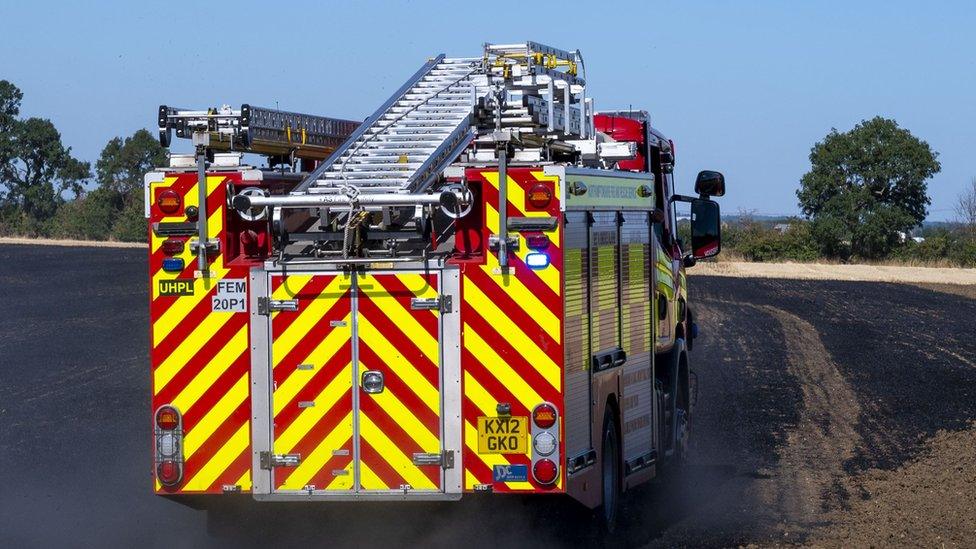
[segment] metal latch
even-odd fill
[[[264,451],[259,453],[260,461],[260,465],[262,469],[270,470],[276,467],[297,467],[301,461],[301,454],[272,454],[269,452]]]
[[[220,244],[219,240],[213,239],[208,239],[205,244],[205,247],[208,254],[214,254],[220,252]],[[189,248],[192,254],[198,254],[199,248],[199,240],[192,240],[189,244]]]
[[[517,235],[507,236],[507,245],[506,247],[507,251],[512,252],[518,251],[520,246],[520,239]],[[497,252],[499,248],[500,237],[495,234],[489,235],[488,244],[489,250],[493,252]]]
[[[258,297],[258,313],[262,315],[268,315],[274,311],[298,311],[298,300],[273,300],[268,297]]]
[[[453,300],[451,295],[444,295],[434,298],[411,298],[411,310],[438,310],[443,313],[450,313],[453,309]]]
[[[414,453],[412,456],[412,462],[414,465],[421,466],[440,465],[444,469],[450,469],[454,468],[454,451],[450,450],[446,450],[441,453]]]

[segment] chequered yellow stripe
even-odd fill
[[[397,444],[388,437],[386,433],[371,420],[367,414],[361,412],[359,416],[360,436],[373,447],[380,456],[410,484],[413,489],[424,490],[433,490],[438,487],[412,463],[412,459],[403,453]],[[362,489],[386,489],[386,486],[368,486],[363,478],[361,478]],[[439,444],[435,447],[439,448]]]
[[[300,490],[304,488],[312,477],[316,475],[333,456],[333,451],[346,445],[352,436],[352,412],[350,411],[334,430],[330,432],[314,450],[307,456],[302,456],[302,461],[287,478],[284,483],[280,485],[280,489],[289,490]],[[328,485],[327,489],[350,489],[353,485],[352,461],[345,467],[347,474],[338,476]]]
[[[247,447],[250,441],[249,422],[245,422],[242,426],[182,488],[187,491],[203,491],[210,487],[213,483]]]
[[[281,434],[276,434],[274,448],[276,453],[289,453],[328,412],[348,393],[352,383],[352,364],[348,363],[327,385],[314,399],[315,405],[302,410],[292,423],[285,428]],[[275,391],[273,397],[274,415],[278,414],[285,404],[289,403],[292,398],[280,398],[279,392]],[[291,405],[297,406],[297,402]]]
[[[438,390],[418,371],[414,365],[399,353],[396,349],[373,325],[365,316],[359,315],[358,320],[359,338],[375,352],[383,358],[386,365],[402,379],[432,411],[439,414],[439,397]],[[434,364],[438,363],[435,358]]]
[[[273,367],[277,367],[281,360],[300,342],[302,338],[316,326],[330,310],[345,294],[340,292],[340,286],[347,277],[337,275],[316,298],[309,300],[304,300],[300,303],[298,316],[281,334],[274,334],[272,346]],[[327,339],[331,338],[335,341],[333,334],[345,334],[345,338],[349,338],[350,330],[348,314],[345,320],[347,324],[346,328],[331,330]],[[293,286],[286,290],[284,283],[275,293],[283,296],[275,299],[284,299],[295,295]],[[303,287],[309,281],[304,281]],[[278,311],[275,315],[282,313]]]
[[[501,332],[510,343],[524,355],[526,360],[557,390],[561,390],[561,369],[521,328],[511,321],[509,317],[470,279],[465,279],[465,302],[475,310],[490,324]],[[527,313],[538,321],[546,315],[527,307]],[[465,332],[465,340],[472,331],[466,325]],[[555,324],[559,327],[558,318]],[[556,337],[556,343],[561,339]]]
[[[184,458],[189,459],[209,438],[226,419],[245,401],[249,393],[249,375],[245,374],[187,433],[184,442]],[[174,400],[174,404],[178,409],[185,410],[178,405]]]
[[[422,422],[390,391],[386,390],[380,393],[362,396],[362,398],[371,398],[411,437],[423,451],[432,453],[440,451],[440,441],[437,435],[431,432],[426,425]]]
[[[507,197],[509,202],[518,211],[520,215],[527,217],[548,217],[549,213],[542,211],[527,211],[525,191],[522,188],[510,175],[508,179]],[[497,191],[499,179],[497,172],[486,171],[481,174]],[[561,241],[559,237],[560,228],[548,233],[552,240],[552,246],[556,248],[560,247]],[[494,231],[497,235],[497,208],[495,211],[496,220],[494,226],[489,225],[489,229]],[[559,200],[559,185],[556,183],[555,188],[554,200]],[[550,179],[549,177],[537,175],[533,173],[536,179],[541,181]],[[557,181],[559,177],[554,177]]]

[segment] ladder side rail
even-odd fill
[[[292,192],[297,193],[303,193],[316,183],[319,177],[327,171],[354,143],[406,93],[411,89],[445,58],[445,54],[441,54],[429,60],[416,72],[368,118],[362,123],[352,135],[323,162],[314,170],[308,174],[305,178]]]
[[[404,119],[421,106],[461,83],[463,81],[471,77],[478,69],[475,69],[466,74],[443,87],[433,94],[416,105],[410,107],[402,113],[397,114],[395,118],[382,127],[375,133],[369,136],[352,151],[349,157],[344,160],[340,169],[340,178],[342,178],[348,162],[359,150],[373,139],[390,129],[396,127],[399,122]],[[470,114],[465,117],[460,126],[453,131],[448,136],[414,173],[408,181],[408,183],[416,179],[421,170],[428,166],[434,156],[443,149],[445,149],[448,142],[455,138],[461,126],[467,126],[470,122]]]
[[[456,159],[476,136],[471,127],[471,116],[469,115],[466,120],[459,125],[440,145],[414,173],[410,178],[405,186],[411,192],[418,193],[424,191],[436,178],[441,170]]]

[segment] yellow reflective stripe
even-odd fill
[[[173,401],[173,405],[184,413],[206,392],[210,389],[213,384],[247,349],[248,328],[245,324],[214,357],[186,386]]]
[[[287,478],[281,489],[301,490],[308,482],[333,456],[333,451],[342,447],[352,437],[352,412],[350,411],[334,430],[328,434],[316,448],[307,457],[302,455],[302,460],[298,467]],[[336,485],[340,487],[347,487],[352,485],[352,474],[338,476],[329,486]]]
[[[153,347],[157,346],[190,312],[194,308],[206,298],[208,293],[226,273],[226,271],[216,271],[216,277],[194,279],[194,292],[192,296],[180,296],[153,325]],[[225,313],[218,315],[224,321],[230,318],[232,314]],[[156,277],[153,285],[159,285],[155,282],[160,277]]]
[[[496,304],[473,283],[468,282],[465,286],[465,301],[471,305],[488,323],[505,336],[509,343],[522,354],[529,363],[557,390],[561,390],[561,371],[559,366],[528,336],[499,309]],[[465,339],[474,331],[466,326]],[[534,310],[532,316],[539,322],[541,315],[536,315]],[[556,338],[557,344],[560,339]]]
[[[411,458],[407,457],[399,447],[364,413],[360,413],[360,435],[376,450],[377,454],[402,476],[413,489],[436,489],[436,484],[423,474],[417,466],[413,464]],[[365,465],[362,459],[360,464]]]
[[[434,453],[440,451],[440,442],[438,437],[434,434],[388,389],[377,394],[365,395],[360,398],[372,398],[387,414],[394,421],[426,452]]]
[[[480,459],[490,470],[496,465],[508,465],[512,463],[501,454],[477,454],[478,444],[477,428],[469,422],[465,420],[464,429],[464,434],[465,444],[478,459]],[[506,482],[504,485],[513,490],[532,490],[533,488],[530,482]],[[495,415],[493,413],[486,415]]]
[[[154,394],[158,394],[187,363],[195,354],[209,344],[212,337],[232,318],[233,314],[218,313],[209,315],[173,350],[153,372],[154,386]],[[240,330],[246,334],[246,326]],[[237,358],[238,354],[232,358]]]
[[[465,346],[505,388],[509,390],[526,408],[530,410],[543,401],[540,395],[502,358],[492,348],[470,325],[465,324]],[[549,380],[551,385],[553,380]]]
[[[248,396],[249,386],[249,377],[246,373],[187,433],[184,442],[184,458],[189,459],[210,437],[217,429],[245,400]],[[174,399],[174,406],[182,410],[179,405]]]
[[[561,326],[560,319],[520,281],[518,277],[512,274],[500,275],[493,273],[499,268],[497,258],[492,254],[488,254],[486,264],[481,267],[502,292],[508,294],[524,311],[529,312],[530,315],[549,336],[558,344],[561,340]],[[465,292],[475,284],[467,280]],[[512,324],[510,320],[506,317],[504,325]]]
[[[391,488],[385,484],[366,464],[361,462],[360,465],[360,484],[363,490],[386,490]]]
[[[351,335],[350,328],[332,330],[301,362],[313,365],[314,369],[310,370],[294,370],[274,392],[274,414],[277,415],[281,408],[293,398],[316,372],[325,367],[327,361],[335,355],[349,342]],[[347,325],[351,324],[351,312],[344,319]],[[350,353],[346,353],[347,358]]]
[[[273,334],[272,353],[274,367],[300,342],[302,338],[318,324],[335,304],[341,299],[344,294],[340,294],[338,288],[343,277],[336,276],[319,295],[308,301],[303,301],[300,305],[299,316],[280,334]],[[348,329],[336,331],[348,333]]]
[[[395,324],[421,351],[434,364],[438,364],[439,350],[437,339],[430,334],[418,321],[416,317],[393,298],[379,283],[375,277],[368,275],[362,278],[365,285],[374,284],[374,288],[366,288],[364,291],[365,295],[374,301],[391,323]],[[358,318],[362,320],[364,316],[361,311]],[[373,350],[378,351],[374,346]]]
[[[250,441],[249,422],[245,422],[243,426],[227,441],[184,487],[185,490],[198,491],[207,489],[230,465],[247,447]]]
[[[560,271],[556,268],[552,266],[533,271],[556,295],[560,295]],[[498,213],[496,209],[489,205],[486,208],[486,224],[492,233],[497,234],[499,224]],[[524,263],[527,255],[532,252],[524,242],[514,252]],[[558,228],[549,234],[553,243],[557,243],[559,239]],[[519,236],[519,238],[525,241],[523,237]],[[553,252],[550,248],[549,253]]]
[[[276,300],[292,298],[300,293],[303,288],[312,280],[313,275],[288,275],[280,278],[284,279],[280,286],[272,292],[271,298]],[[277,315],[277,311],[272,314]]]
[[[304,408],[290,425],[279,435],[275,437],[274,446],[276,453],[289,453],[298,443],[336,404],[342,397],[346,396],[352,384],[352,364],[348,363],[327,385],[315,398],[315,406]],[[274,413],[275,417],[280,411],[291,399],[280,398],[277,390],[273,397]]]
[[[250,490],[252,486],[251,473],[250,469],[242,475],[235,484],[241,487],[241,490],[245,491]]]
[[[439,415],[439,396],[438,391],[416,368],[410,361],[406,360],[384,336],[372,325],[366,317],[360,314],[358,318],[358,334],[360,339],[367,344],[390,369],[396,372],[406,385],[410,387],[425,404],[433,411]],[[433,364],[437,364],[436,357]]]

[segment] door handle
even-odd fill
[[[361,379],[361,388],[368,394],[377,394],[382,392],[385,387],[383,371],[375,370],[368,370],[363,372]]]

